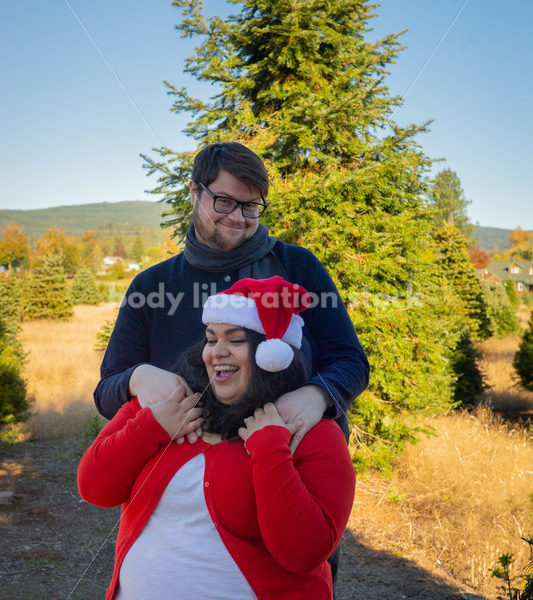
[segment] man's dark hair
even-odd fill
[[[218,401],[213,393],[202,357],[202,353],[206,342],[205,338],[187,350],[180,356],[175,371],[185,379],[193,391],[203,393],[201,401],[203,410],[204,426],[204,431],[221,434],[223,439],[229,439],[236,436],[239,428],[244,425],[244,418],[252,415],[255,409],[263,406],[269,402],[273,402],[282,395],[303,386],[307,378],[306,368],[303,353],[299,350],[294,348],[294,357],[289,367],[279,372],[268,372],[258,367],[255,361],[255,352],[260,342],[265,340],[265,336],[249,329],[243,328],[249,345],[249,354],[251,365],[250,382],[242,401],[235,405],[225,405]]]
[[[267,197],[269,185],[268,175],[264,164],[260,158],[246,146],[236,142],[225,142],[207,145],[195,156],[191,179],[196,183],[202,183],[207,186],[217,178],[221,169],[226,171],[235,177],[259,189],[262,196]]]

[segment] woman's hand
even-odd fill
[[[172,395],[178,391],[181,386],[185,390],[181,392],[182,396],[191,396],[193,393],[187,383],[183,378],[176,374],[154,366],[149,364],[141,364],[133,370],[129,383],[129,394],[137,397],[141,408],[169,400]],[[189,418],[176,441],[182,444],[186,436],[190,443],[195,443],[202,435],[201,426],[195,429],[191,428],[189,424],[193,419]]]
[[[244,427],[239,428],[238,435],[246,442],[249,437],[255,432],[269,425],[274,425],[284,427],[290,431],[292,435],[297,428],[301,427],[301,422],[297,421],[294,425],[289,425],[282,419],[273,403],[266,403],[263,408],[257,408],[252,416],[246,418]]]
[[[185,396],[186,391],[183,386],[179,386],[165,399],[149,405],[154,417],[158,422],[167,432],[171,438],[179,443],[184,441],[184,435],[201,429],[202,421],[202,409],[197,405],[201,397],[200,393]]]

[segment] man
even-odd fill
[[[187,234],[185,251],[139,274],[130,285],[121,308],[101,366],[101,379],[94,393],[96,407],[106,418],[112,418],[122,404],[137,395],[142,407],[165,399],[184,383],[172,370],[181,352],[204,336],[201,318],[202,307],[206,297],[228,288],[236,281],[245,277],[262,278],[278,275],[305,288],[311,293],[315,305],[304,311],[304,345],[311,368],[311,377],[304,387],[280,398],[277,406],[286,422],[295,430],[291,446],[293,450],[308,430],[324,416],[335,417],[348,437],[346,412],[352,400],[364,390],[368,383],[369,366],[344,306],[331,279],[322,265],[309,250],[283,243],[269,236],[267,228],[259,222],[259,216],[265,210],[269,176],[260,158],[242,144],[229,142],[207,146],[195,157],[190,188],[190,200],[193,206],[193,222]],[[200,432],[190,429],[190,423],[197,415],[193,413],[181,432],[194,442]]]
[[[142,407],[153,404],[173,396],[178,400],[190,392],[186,383],[172,371],[180,354],[204,335],[204,327],[201,320],[202,308],[207,297],[229,288],[237,280],[248,277],[260,279],[278,275],[291,282],[301,284],[310,294],[313,304],[302,313],[305,325],[302,347],[306,356],[311,375],[305,386],[279,398],[276,404],[279,412],[293,433],[291,447],[293,451],[305,434],[324,416],[335,418],[348,438],[347,408],[368,384],[369,366],[346,310],[328,273],[312,253],[305,249],[283,243],[268,235],[268,229],[258,221],[267,206],[268,176],[261,159],[242,144],[229,142],[205,146],[195,158],[190,186],[190,200],[193,206],[193,223],[188,230],[184,252],[142,272],[131,283],[121,308],[101,366],[101,379],[94,393],[96,407],[106,418],[112,418],[122,404],[136,395]],[[181,443],[185,435],[194,444],[201,434],[198,424],[201,410],[195,407],[176,436]],[[334,582],[339,557],[337,550],[330,560]]]

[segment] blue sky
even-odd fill
[[[70,0],[72,6],[143,113],[148,125],[114,76],[64,0],[44,3],[13,2],[3,5],[0,27],[0,70],[2,81],[0,96],[0,164],[2,183],[0,208],[22,209],[105,201],[155,199],[143,191],[154,186],[155,178],[147,178],[139,155],[162,143],[176,150],[192,149],[195,144],[181,133],[188,116],[170,113],[171,98],[166,95],[163,80],[188,87],[193,95],[208,96],[211,90],[182,72],[184,60],[197,42],[181,39],[173,27],[179,20],[179,11],[166,0],[136,1]],[[532,49],[530,44],[533,3],[528,0],[470,0],[393,117],[401,124],[435,119],[429,133],[418,138],[427,155],[447,160],[434,166],[435,171],[448,167],[458,172],[467,198],[472,201],[468,211],[472,221],[487,226],[532,228],[533,173],[532,164],[533,114],[530,107],[533,88]],[[382,0],[370,39],[408,28],[401,41],[408,47],[401,53],[388,81],[392,93],[403,95],[466,0]],[[206,0],[206,12],[225,15],[236,8],[221,1]]]

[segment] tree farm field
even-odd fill
[[[531,426],[497,416],[485,405],[470,413],[463,412],[432,418],[425,424],[432,427],[435,435],[423,436],[418,444],[407,447],[396,463],[394,474],[390,479],[376,472],[359,477],[353,510],[343,542],[343,552],[336,599],[388,600],[405,599],[450,599],[468,593],[495,600],[498,593],[496,581],[489,574],[502,553],[514,553],[517,568],[528,561],[527,547],[519,538],[533,532],[533,438]],[[96,306],[75,306],[75,316],[69,321],[32,321],[23,323],[22,341],[29,354],[25,369],[29,393],[34,399],[30,421],[14,429],[17,442],[0,442],[0,504],[1,597],[34,600],[45,598],[102,599],[112,571],[114,543],[119,510],[94,508],[79,499],[76,484],[76,463],[95,430],[87,422],[96,415],[91,394],[98,380],[102,353],[95,350],[96,333],[106,320],[115,317],[115,304],[103,304]],[[518,335],[488,340],[481,346],[483,365],[490,387],[484,398],[503,410],[533,411],[533,397],[516,386],[511,360],[518,343]],[[522,308],[522,322],[526,322],[528,310]]]

